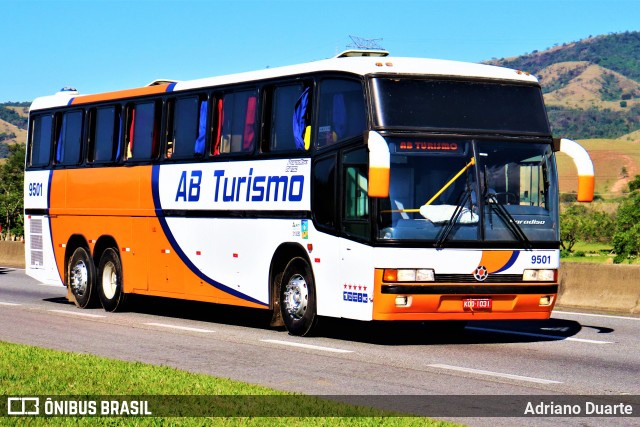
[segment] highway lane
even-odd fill
[[[579,394],[640,395],[640,321],[638,317],[555,311],[550,321],[473,322],[458,336],[442,336],[429,325],[391,325],[322,318],[317,336],[309,338],[290,337],[285,331],[268,329],[268,314],[262,311],[156,298],[136,298],[126,313],[106,313],[100,309],[80,310],[65,300],[65,288],[42,285],[25,276],[22,270],[12,270],[0,276],[0,340],[77,352],[91,353],[112,358],[173,366],[182,369],[308,394],[335,395],[516,395]],[[510,418],[463,418],[463,422],[473,425],[513,425]],[[558,419],[529,418],[516,422],[525,425],[555,425]],[[602,425],[603,419],[571,418],[562,422],[577,425]],[[398,401],[392,401],[393,409],[415,409],[398,407]],[[636,418],[625,420],[625,425],[638,422]]]

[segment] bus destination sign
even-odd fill
[[[445,152],[452,153],[464,151],[464,145],[456,142],[410,141],[402,141],[397,144],[397,152]]]

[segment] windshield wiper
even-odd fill
[[[449,236],[453,229],[455,225],[459,220],[461,215],[463,214],[465,205],[470,201],[472,191],[470,187],[468,187],[460,194],[456,208],[453,213],[446,226],[440,232],[436,243],[436,247],[440,249],[443,248],[444,243]],[[471,209],[468,210],[472,215]]]
[[[487,193],[485,196],[485,205],[489,205],[490,209],[495,209],[497,214],[516,238],[524,244],[525,248],[530,249],[532,248],[532,246],[522,229],[517,223],[511,214],[498,201],[495,194],[491,193]]]

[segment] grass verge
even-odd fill
[[[612,245],[604,243],[597,243],[577,242],[572,249],[571,254],[563,251],[562,254],[561,262],[593,263],[600,264],[613,264],[613,260],[615,256]],[[640,256],[633,259],[624,261],[622,264],[640,264]]]
[[[0,425],[59,426],[127,425],[138,426],[239,426],[411,426],[418,425],[432,427],[456,426],[456,424],[419,417],[405,417],[386,411],[361,408],[326,400],[273,390],[268,388],[179,370],[175,368],[112,360],[87,354],[76,354],[24,345],[0,342],[0,396],[117,396],[144,396],[163,395],[174,396],[179,400],[185,396],[264,396],[283,397],[279,404],[296,406],[292,408],[277,408],[277,412],[312,414],[304,417],[290,416],[241,416],[257,408],[234,407],[239,416],[203,417],[13,417],[0,416]],[[221,398],[220,405],[228,405],[238,400]],[[255,398],[254,405],[264,403],[265,399]],[[5,410],[0,415],[6,415],[6,401],[0,403]],[[225,414],[229,413],[229,408],[219,408]],[[252,400],[243,399],[244,404]],[[213,414],[220,413],[213,409]]]

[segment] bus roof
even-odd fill
[[[402,75],[491,79],[504,81],[538,83],[537,78],[528,73],[511,69],[481,64],[446,60],[384,56],[379,54],[374,56],[361,56],[356,52],[344,52],[333,58],[300,64],[227,75],[184,81],[157,80],[147,86],[137,88],[91,95],[81,95],[73,91],[61,91],[54,95],[36,98],[31,105],[31,111],[35,110],[100,101],[125,99],[136,96],[178,91],[256,81],[273,78],[324,72],[343,72],[361,76],[370,75]]]

